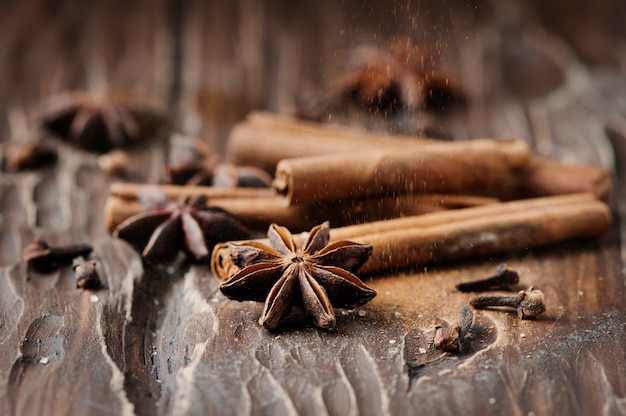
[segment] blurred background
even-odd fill
[[[285,0],[193,1],[142,0],[133,2],[95,0],[87,1],[4,1],[0,6],[0,58],[3,64],[0,76],[0,140],[7,140],[13,134],[7,114],[18,108],[30,115],[43,98],[66,89],[125,90],[163,106],[173,115],[176,130],[201,136],[219,150],[232,124],[254,109],[291,113],[301,99],[325,93],[344,68],[353,49],[365,46],[387,49],[392,42],[403,37],[434,52],[435,59],[462,84],[469,99],[468,115],[460,125],[456,119],[443,135],[465,138],[484,136],[523,136],[538,143],[541,152],[541,139],[552,112],[546,105],[555,95],[578,101],[581,106],[595,107],[581,90],[592,85],[607,107],[588,109],[619,120],[624,113],[614,105],[623,89],[626,60],[626,4],[612,0],[540,1],[501,0],[395,1],[313,1],[293,2]],[[581,97],[565,97],[570,92]]]
[[[164,0],[18,1],[2,0],[0,8],[0,146],[37,139],[43,135],[38,119],[49,97],[67,90],[85,90],[96,97],[122,91],[162,110],[170,120],[170,131],[202,138],[217,154],[223,154],[230,129],[251,111],[260,110],[313,117],[322,122],[342,122],[390,133],[400,133],[458,140],[483,137],[518,138],[528,141],[538,155],[613,169],[626,139],[626,3],[612,0],[538,1],[506,0],[391,1],[357,0],[327,1],[249,0],[224,1]],[[16,177],[4,175],[0,181],[0,205],[4,214],[0,227],[1,264],[13,263],[36,226],[38,234],[73,228],[78,235],[85,233],[85,223],[92,233],[101,233],[96,213],[79,214],[81,204],[89,202],[107,182],[100,183],[94,159],[62,157],[60,162],[70,164],[69,173],[57,168],[55,175]],[[447,111],[435,111],[425,106],[399,111],[345,111],[331,102],[341,79],[354,60],[384,55],[396,44],[413,46],[418,60],[426,61],[457,86],[465,102]],[[158,182],[167,146],[167,136],[148,151],[140,149],[130,157],[142,176],[134,180]]]

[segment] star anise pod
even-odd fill
[[[213,176],[213,171],[219,162],[219,158],[209,147],[206,143],[199,139],[178,134],[170,136],[168,158],[168,162],[165,168],[164,176],[167,183],[183,185],[204,185],[208,186],[212,184]]]
[[[51,133],[88,151],[102,153],[115,149],[133,145],[154,134],[158,124],[159,117],[155,111],[125,96],[120,95],[107,99],[99,100],[81,91],[72,91],[54,98],[49,106],[42,116],[42,123],[44,128]]]
[[[172,184],[202,186],[231,187],[271,187],[273,178],[260,168],[249,166],[240,167],[229,163],[220,162],[219,157],[200,139],[175,134],[170,139],[169,161],[165,168],[165,181]]]
[[[346,72],[336,81],[331,102],[348,102],[374,110],[383,111],[408,110],[413,111],[422,109],[441,110],[448,102],[463,101],[464,95],[461,86],[450,76],[436,69],[433,54],[428,51],[416,47],[409,42],[395,42],[388,51],[370,48],[356,49]]]
[[[271,247],[264,244],[253,242],[237,244],[231,243],[230,248],[232,260],[241,270],[220,286],[221,292],[230,299],[241,300],[265,301],[265,306],[259,322],[268,329],[276,329],[282,318],[289,314],[294,305],[300,305],[306,314],[312,318],[315,325],[322,328],[333,328],[336,322],[333,307],[350,309],[363,305],[376,296],[376,291],[367,286],[354,274],[370,257],[373,246],[349,241],[340,241],[329,244],[329,224],[326,222],[313,228],[301,248],[297,248],[292,236],[286,228],[272,224],[269,229],[268,234]]]
[[[250,233],[247,228],[231,215],[221,208],[209,206],[206,196],[189,197],[177,202],[171,200],[156,188],[146,187],[141,190],[139,197],[144,207],[144,211],[131,217],[119,224],[112,235],[125,240],[135,247],[147,261],[158,263],[166,263],[174,260],[179,251],[183,250],[194,259],[199,261],[207,258],[210,254],[212,249],[218,242],[250,238]]]

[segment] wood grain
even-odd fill
[[[618,174],[613,198],[614,226],[606,236],[589,242],[575,242],[420,268],[367,280],[379,293],[372,302],[354,311],[338,311],[336,331],[316,330],[296,311],[280,332],[269,333],[257,324],[262,304],[229,301],[220,294],[207,266],[178,263],[169,268],[150,268],[126,243],[112,239],[104,228],[104,204],[111,179],[98,169],[95,157],[59,143],[60,161],[55,168],[33,173],[0,175],[0,415],[122,414],[127,415],[280,414],[380,415],[389,414],[626,415],[626,345],[625,228],[626,101],[624,6],[619,2],[582,0],[572,4],[515,1],[381,2],[375,0],[330,2],[272,0],[123,2],[63,0],[55,3],[4,1],[0,28],[0,146],[41,136],[36,121],[39,108],[49,95],[75,87],[99,93],[108,89],[126,89],[170,111],[175,129],[200,136],[222,153],[229,130],[251,110],[291,112],[303,92],[330,89],[353,46],[387,46],[391,40],[408,34],[417,42],[435,46],[437,60],[467,87],[468,107],[448,115],[419,114],[384,118],[358,114],[353,124],[384,132],[414,133],[426,129],[459,140],[483,137],[526,139],[537,155],[604,168]],[[501,261],[520,273],[520,287],[536,286],[545,292],[549,310],[536,321],[519,321],[513,312],[478,311],[461,355],[441,354],[431,348],[435,325],[444,321],[453,324],[472,295],[456,292],[455,283],[490,275]],[[55,243],[88,242],[94,246],[105,288],[95,292],[77,290],[69,267],[48,275],[28,275],[19,255],[35,234]],[[164,138],[132,151],[130,181],[158,183],[167,149]]]

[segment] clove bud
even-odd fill
[[[49,273],[53,272],[62,266],[71,264],[73,259],[80,256],[86,256],[90,254],[92,250],[91,246],[87,244],[78,244],[69,246],[53,247],[36,236],[33,242],[24,248],[22,255],[23,259],[27,264],[28,270],[32,270],[39,273]]]
[[[73,270],[76,277],[76,287],[89,290],[94,290],[98,289],[102,286],[101,282],[96,266],[96,261],[94,260],[86,261],[82,260],[73,264]]]
[[[509,270],[504,264],[500,264],[497,268],[495,274],[484,279],[460,283],[455,287],[462,292],[476,292],[494,290],[512,290],[512,287],[519,282],[519,277],[517,271]]]
[[[536,317],[545,312],[546,308],[544,299],[544,295],[542,291],[535,289],[532,286],[526,290],[519,291],[517,295],[509,296],[480,296],[475,298],[470,301],[471,306],[477,309],[483,309],[500,306],[507,307],[511,307],[516,309],[520,319],[531,319]]]
[[[447,325],[436,326],[433,346],[437,349],[449,352],[460,352],[462,348],[462,341],[469,331],[473,322],[473,314],[470,308],[464,306],[461,311],[458,323],[453,327],[445,326]]]

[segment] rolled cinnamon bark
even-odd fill
[[[599,199],[608,201],[612,186],[612,175],[609,171],[599,168],[590,166],[566,164],[552,159],[537,157],[533,157],[527,167],[520,172],[519,185],[519,195],[545,196],[571,193],[588,192],[592,193]]]
[[[376,150],[356,153],[324,155],[282,160],[278,164],[275,175],[274,186],[278,193],[285,195],[291,204],[306,203],[333,200],[366,198],[374,196],[396,195],[406,193],[440,192],[445,193],[485,193],[489,196],[501,197],[503,191],[508,194],[516,184],[516,172],[529,163],[530,151],[526,143],[518,140],[504,141],[482,139],[464,142],[426,143],[418,148],[410,147],[401,151],[390,151]]]
[[[126,183],[116,183],[111,186],[110,193],[105,206],[105,227],[111,232],[124,220],[141,212],[141,205],[137,197],[139,190],[146,186],[155,186],[173,200],[190,196],[207,195],[210,205],[222,208],[236,217],[244,224],[252,229],[266,230],[270,223],[280,223],[295,232],[305,231],[322,222],[330,219],[337,226],[419,214],[463,207],[490,204],[498,201],[492,198],[458,195],[431,194],[419,195],[404,195],[392,198],[377,198],[288,206],[284,197],[275,194],[272,190],[243,188],[226,189],[200,186],[153,185]]]
[[[372,256],[359,272],[363,274],[378,273],[445,260],[458,259],[519,250],[558,242],[573,238],[598,236],[606,232],[611,224],[611,212],[606,204],[595,199],[594,195],[587,193],[529,199],[455,210],[331,229],[331,241],[350,240],[357,242],[371,244],[373,248]],[[211,261],[212,272],[218,280],[225,280],[238,270],[231,261],[228,243],[220,243],[213,250]],[[297,245],[303,244],[304,236],[295,235]]]
[[[211,199],[265,198],[276,196],[275,192],[271,189],[263,188],[227,187],[197,186],[187,186],[163,184],[159,185],[141,184],[135,183],[117,182],[112,184],[109,190],[109,194],[122,199],[137,200],[137,193],[139,189],[148,186],[156,187],[169,198],[176,199],[194,196],[204,195]]]
[[[415,137],[387,136],[371,134],[364,131],[346,127],[330,125],[316,125],[316,123],[296,122],[291,123],[278,117],[273,117],[266,114],[252,114],[247,121],[237,124],[230,133],[227,143],[226,159],[233,164],[255,166],[259,167],[271,174],[274,173],[277,163],[283,159],[307,156],[340,153],[349,153],[367,148],[388,148],[405,149],[408,143],[419,144],[426,141]]]
[[[264,112],[254,112],[232,130],[227,145],[227,159],[236,164],[258,166],[273,175],[279,161],[283,159],[327,154],[352,153],[365,149],[393,150],[398,149],[402,151],[412,146],[421,146],[434,140],[419,137],[376,134],[355,128],[331,124],[322,124]],[[600,199],[607,200],[611,187],[611,175],[608,171],[595,167],[565,164],[555,160],[536,157],[532,157],[526,168],[508,182],[509,188],[506,198],[536,197],[569,193],[592,192]]]

